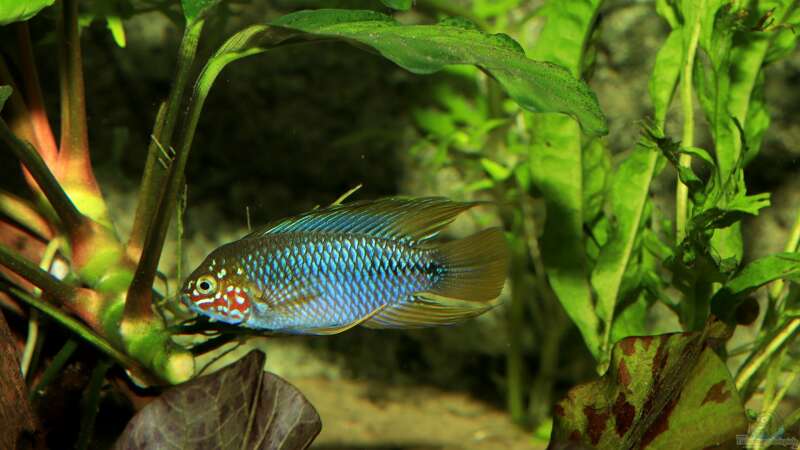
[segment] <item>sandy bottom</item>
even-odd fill
[[[377,388],[373,385],[349,380],[332,380],[320,378],[300,378],[291,381],[316,407],[323,420],[323,430],[311,448],[318,450],[491,450],[499,449],[518,450],[545,449],[545,443],[534,441],[530,435],[514,425],[506,414],[463,393],[444,391],[429,387],[395,387]]]

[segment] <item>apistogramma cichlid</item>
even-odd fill
[[[509,254],[501,229],[491,228],[463,239],[442,243],[431,240],[458,215],[478,203],[456,202],[443,198],[395,199],[391,198],[328,207],[283,220],[214,250],[184,283],[181,300],[194,311],[211,319],[248,328],[300,334],[334,334],[358,325],[374,328],[410,328],[452,324],[481,314],[489,309],[502,290],[508,266]]]

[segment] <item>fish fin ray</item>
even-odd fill
[[[432,237],[454,220],[455,216],[482,202],[455,202],[442,197],[402,198],[394,198],[355,202],[318,209],[293,217],[276,222],[250,234],[244,238],[257,238],[272,234],[294,232],[333,232],[363,234],[397,240],[404,239],[414,241],[421,241]]]
[[[484,230],[468,237],[442,244],[437,247],[440,260],[445,269],[444,276],[434,287],[430,292],[442,297],[475,302],[488,302],[498,297],[501,292],[508,272],[510,253],[501,229],[496,227]]]
[[[480,304],[443,298],[427,293],[420,293],[401,303],[392,305],[362,323],[364,327],[374,329],[421,328],[446,325],[452,325],[480,315],[498,305],[496,304]]]

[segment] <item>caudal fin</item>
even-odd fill
[[[510,256],[508,247],[501,228],[490,228],[465,238],[444,244],[438,248],[440,260],[445,268],[444,277],[431,292],[435,295],[448,298],[476,302],[488,302],[498,297],[502,290],[507,274]]]

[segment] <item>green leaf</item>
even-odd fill
[[[27,20],[31,18],[44,8],[53,4],[55,0],[0,0],[0,26],[15,22]]]
[[[381,0],[381,3],[387,7],[396,10],[405,11],[411,9],[413,1],[411,0]]]
[[[1,112],[3,108],[6,101],[12,94],[13,90],[10,86],[4,85],[0,85],[0,110]]]
[[[170,389],[139,411],[129,423],[115,445],[115,449],[162,448],[166,449],[199,448],[233,449],[254,448],[281,450],[306,449],[321,430],[321,422],[316,411],[297,389],[279,377],[263,371],[265,355],[258,351],[252,351],[241,360],[211,375],[200,377]]]
[[[541,241],[542,254],[548,279],[562,306],[580,331],[589,350],[597,357],[600,353],[599,324],[594,308],[588,277],[588,264],[585,251],[583,226],[586,218],[584,210],[583,147],[581,132],[576,124],[567,118],[552,114],[532,114],[531,139],[529,159],[533,184],[539,188],[545,200],[547,216]],[[589,40],[601,1],[587,0],[564,2],[550,0],[545,5],[543,12],[546,22],[530,55],[534,58],[562,65],[576,77],[581,73],[584,60],[585,42]]]
[[[206,12],[221,2],[221,0],[181,0],[181,4],[184,15],[187,22],[191,22],[203,17]]]
[[[778,253],[761,258],[750,263],[728,281],[714,296],[711,303],[712,312],[719,317],[726,320],[732,320],[737,307],[746,296],[763,285],[779,279],[792,279],[797,280],[800,276],[800,253]]]
[[[608,190],[612,163],[610,153],[608,149],[600,139],[593,139],[583,146],[582,176],[584,181],[583,186],[583,213],[584,221],[588,223],[592,222],[601,214]]]
[[[654,110],[654,122],[659,129],[663,128],[666,119],[666,115],[673,98],[679,77],[683,57],[682,40],[682,33],[678,30],[673,30],[657,54],[654,68],[649,83],[649,91]]]
[[[638,449],[705,448],[734,448],[737,434],[746,434],[748,421],[741,400],[725,364],[708,345],[709,341],[702,333],[677,333],[658,336],[629,337],[614,345],[609,371],[599,380],[575,387],[556,406],[550,448]],[[715,330],[709,333],[709,338],[722,338],[719,331]]]
[[[481,158],[480,162],[482,167],[489,175],[494,181],[504,181],[512,174],[512,170],[494,161],[487,158]]]
[[[527,58],[517,42],[504,34],[489,34],[481,32],[468,22],[460,19],[445,20],[436,25],[401,25],[390,17],[373,11],[327,10],[294,12],[275,21],[272,25],[305,32],[314,37],[336,37],[354,41],[374,48],[385,57],[411,72],[425,74],[436,72],[450,65],[467,64],[478,66],[498,80],[508,93],[524,108],[531,111],[565,113],[577,119],[588,135],[602,135],[608,133],[606,121],[594,94],[584,82],[577,79],[562,67],[548,62],[535,61]]]

